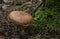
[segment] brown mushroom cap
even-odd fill
[[[8,16],[9,21],[14,22],[14,23],[20,25],[24,25],[22,26],[30,24],[33,20],[33,17],[31,15],[24,11],[12,11]]]

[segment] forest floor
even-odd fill
[[[2,12],[0,13],[0,33],[4,34],[5,35],[6,39],[60,39],[60,30],[56,30],[49,27],[47,28],[40,29],[40,28],[35,29],[31,26],[25,28],[25,34],[21,35],[21,33],[19,32],[19,28],[17,27],[18,26],[12,23],[9,22],[7,18],[7,15],[10,14],[8,12]],[[22,10],[25,10],[26,11],[25,9],[26,9],[27,7],[30,8],[32,7],[33,8],[37,7],[37,4],[35,5],[35,7],[34,6],[28,7],[28,6],[30,6],[29,4],[27,7],[24,6],[24,7],[22,7]],[[34,12],[34,11],[30,11],[29,9],[27,9],[28,12],[32,13],[32,15],[34,15],[32,12]],[[16,10],[18,9],[19,10],[18,7],[17,8]],[[18,3],[17,5],[19,5]],[[39,3],[38,3],[39,4]],[[34,5],[34,4],[33,4]],[[25,7],[25,8],[24,7]],[[21,10],[21,9],[20,10]],[[35,10],[35,9],[34,9]]]

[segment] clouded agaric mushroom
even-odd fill
[[[21,28],[19,29],[21,29],[25,26],[29,25],[33,20],[33,17],[28,13],[24,11],[13,11],[8,15],[8,19],[11,23],[12,22],[20,26],[17,26]]]

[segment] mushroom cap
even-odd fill
[[[32,22],[33,21],[33,17],[31,15],[24,11],[12,11],[8,16],[8,18],[10,22],[14,22],[16,24],[24,26],[26,25],[26,26]]]

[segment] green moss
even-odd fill
[[[36,11],[34,21],[33,26],[35,26],[35,29],[38,25],[40,28],[45,28],[50,27],[54,29],[60,29],[60,5],[59,7],[60,2],[56,0],[46,0],[44,4],[42,5],[44,6],[38,7],[40,8]]]

